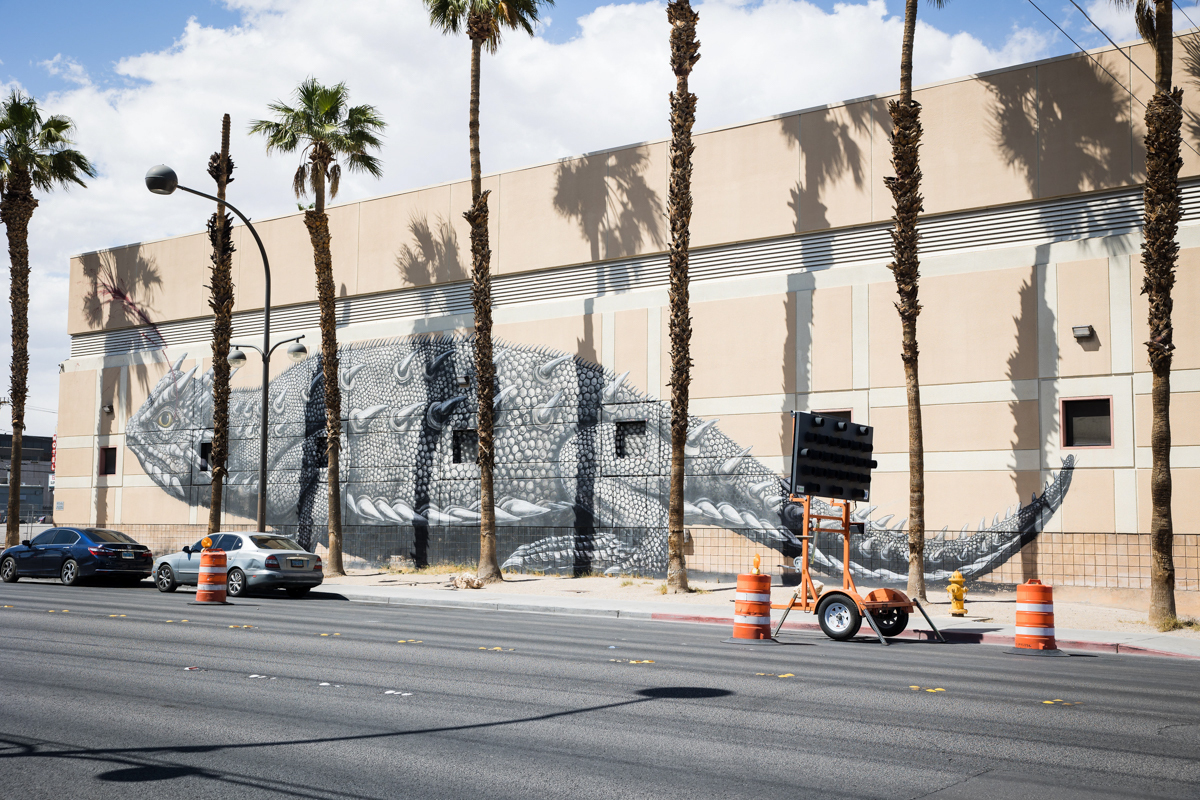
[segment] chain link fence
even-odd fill
[[[925,568],[930,583],[938,587],[957,569],[971,581],[1006,586],[1037,578],[1056,586],[1149,589],[1151,561],[1149,534],[1079,533],[1041,532],[1022,545],[1018,537],[1007,541],[985,534],[942,534],[928,532]],[[666,531],[662,528],[565,528],[502,526],[497,529],[497,557],[508,571],[581,575],[607,572],[665,577]],[[479,527],[347,526],[343,530],[343,550],[347,567],[379,568],[478,563]],[[793,543],[770,540],[762,531],[691,527],[684,547],[691,576],[728,580],[752,569],[754,556],[760,556],[761,569],[787,584],[799,579],[793,564],[801,549]],[[873,538],[856,534],[852,537],[851,574],[862,585],[903,585],[907,572],[907,542],[904,534]],[[160,556],[198,542],[206,533],[205,525],[115,525]],[[828,584],[841,582],[843,550],[841,535],[820,531],[812,541],[811,565],[814,576]],[[1200,591],[1200,534],[1175,534],[1174,547],[1177,591]],[[328,539],[325,527],[269,526],[319,552],[326,552]],[[255,531],[252,524],[222,526],[225,532]]]

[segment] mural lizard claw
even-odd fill
[[[496,343],[496,510],[505,569],[546,570],[658,573],[665,570],[670,438],[668,405],[633,389],[626,379],[585,360],[547,348]],[[472,438],[476,422],[476,393],[459,382],[475,383],[471,337],[434,337],[388,339],[343,345],[340,351],[345,433],[342,438],[343,514],[348,525],[477,527],[480,495]],[[690,525],[723,528],[792,558],[799,554],[800,509],[786,500],[786,482],[722,433],[713,420],[693,418],[687,444],[685,521]],[[272,525],[298,525],[305,546],[326,522],[324,388],[319,354],[286,370],[271,383],[268,519]],[[177,499],[198,506],[209,502],[209,478],[199,457],[201,443],[211,438],[212,402],[207,376],[180,373],[180,358],[127,423],[126,442],[154,483]],[[1071,456],[1039,497],[970,536],[927,538],[928,579],[940,581],[957,569],[969,578],[985,574],[1008,560],[1039,533],[1064,500],[1075,463]],[[233,391],[226,511],[252,519],[257,498],[259,388]],[[890,516],[874,522],[870,506],[854,513],[865,534],[852,537],[851,573],[884,581],[904,581],[907,573],[907,536],[901,523],[887,528]],[[817,532],[811,561],[818,570],[841,572],[841,537]],[[504,551],[505,527],[520,527],[524,536],[546,529],[536,541]]]

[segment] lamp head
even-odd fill
[[[169,195],[173,193],[178,185],[178,179],[174,170],[165,165],[158,165],[151,168],[146,174],[145,179],[146,185],[149,191],[156,194]]]
[[[300,362],[306,359],[308,355],[308,352],[306,348],[301,342],[297,341],[290,345],[287,349],[287,353],[290,360],[294,362]]]
[[[231,351],[227,357],[227,363],[233,368],[239,368],[246,364],[247,358],[244,352],[239,349],[235,349]]]

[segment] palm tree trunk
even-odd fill
[[[668,212],[671,231],[669,310],[670,314],[671,400],[671,465],[668,510],[668,554],[667,587],[672,593],[689,592],[688,575],[684,550],[685,536],[683,507],[686,475],[685,446],[689,423],[690,355],[689,275],[690,221],[693,206],[690,185],[694,147],[691,134],[694,123],[697,97],[689,91],[688,76],[700,56],[696,33],[697,13],[692,9],[688,0],[672,0],[667,7],[668,19],[672,27],[670,37],[671,66],[676,78],[676,89],[670,96],[670,122],[672,133],[670,148],[670,175],[668,189]]]
[[[920,185],[919,147],[922,130],[919,118],[920,104],[912,100],[912,57],[918,0],[907,0],[901,67],[901,95],[899,100],[889,102],[889,112],[893,120],[892,161],[895,177],[885,177],[885,183],[893,195],[895,211],[892,235],[893,261],[889,266],[896,280],[899,299],[896,305],[902,324],[902,359],[905,371],[908,418],[910,485],[908,595],[926,600],[924,561],[925,534],[924,501],[923,434],[921,411],[916,321],[921,309],[918,299],[919,266],[917,218],[923,207]]]
[[[31,177],[25,169],[15,166],[7,177],[3,193],[0,197],[0,220],[5,224],[9,247],[11,270],[10,300],[12,319],[12,356],[11,365],[12,445],[5,547],[12,547],[19,544],[21,462],[25,403],[27,394],[29,278],[28,224],[38,203],[32,193]]]
[[[471,15],[467,23],[472,45],[470,108],[469,121],[471,172],[473,205],[464,215],[471,227],[472,271],[472,298],[475,317],[474,335],[478,414],[477,431],[481,490],[480,551],[476,577],[486,584],[503,580],[496,552],[494,489],[494,366],[493,360],[490,267],[490,247],[488,233],[488,192],[482,191],[479,126],[480,61],[483,41],[490,27],[483,15]]]
[[[1175,570],[1173,560],[1172,477],[1170,467],[1170,373],[1173,349],[1172,296],[1178,252],[1176,237],[1181,208],[1177,179],[1183,161],[1180,156],[1183,89],[1172,89],[1172,8],[1170,0],[1157,1],[1154,25],[1156,57],[1156,92],[1146,109],[1146,174],[1142,258],[1145,270],[1142,292],[1149,298],[1149,340],[1147,346],[1152,375],[1151,486],[1151,591],[1149,617],[1151,624],[1161,624],[1175,619]]]
[[[208,531],[210,535],[220,532],[221,526],[224,482],[228,449],[228,408],[230,392],[230,367],[227,360],[230,347],[232,310],[234,303],[234,290],[231,273],[232,255],[234,251],[232,240],[232,217],[227,214],[223,203],[219,201],[217,211],[209,221],[208,230],[213,252],[211,259],[213,265],[209,304],[214,313],[213,334],[213,421],[214,429],[208,468],[212,479]],[[234,162],[229,158],[230,116],[223,116],[221,150],[210,158],[208,171],[217,184],[217,198],[224,201]]]
[[[328,574],[345,575],[342,557],[342,512],[339,465],[341,424],[341,407],[338,350],[336,331],[336,295],[332,272],[331,239],[325,207],[325,178],[328,162],[314,159],[312,164],[315,201],[315,208],[305,211],[305,221],[313,248],[320,318],[324,393],[326,410],[327,473],[328,489]]]

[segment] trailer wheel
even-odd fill
[[[890,608],[873,612],[873,617],[883,636],[888,637],[897,636],[905,630],[909,621],[909,613],[899,608]]]
[[[857,635],[862,623],[862,617],[854,601],[842,594],[833,594],[822,599],[818,606],[817,611],[818,620],[822,630],[830,638],[839,641],[847,640]]]

